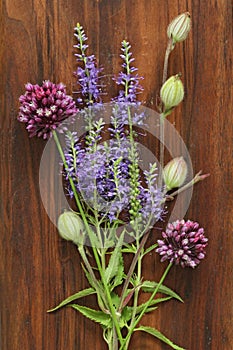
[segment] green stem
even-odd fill
[[[172,38],[170,38],[168,42],[165,54],[164,62],[163,73],[163,77],[162,84],[164,84],[167,79],[168,65],[169,57],[171,52],[174,48],[174,46]]]
[[[83,247],[83,245],[79,245],[78,248],[78,250],[88,271],[93,280],[94,284],[96,289],[98,290],[98,283],[93,271],[89,262],[86,255],[85,251]]]
[[[123,344],[121,344],[120,350],[125,350],[128,349],[123,346],[126,344],[127,344],[135,328],[145,313],[147,309],[150,305],[151,301],[153,300],[159,289],[166,277],[169,271],[172,266],[172,263],[168,263],[170,264],[168,265],[160,280],[151,296],[145,304],[144,308],[143,309],[137,318],[134,323],[131,327],[125,339]]]
[[[164,122],[165,116],[164,118],[164,113],[161,113],[160,116],[160,161],[161,175],[159,179],[159,187],[163,186],[162,185],[163,180],[163,176],[164,158]]]
[[[125,296],[125,293],[127,289],[131,278],[138,260],[140,253],[143,249],[146,242],[149,236],[150,232],[148,231],[143,237],[140,244],[138,249],[135,255],[134,256],[124,283],[122,291],[121,296],[119,307],[119,312],[123,311],[122,310],[124,300]]]
[[[134,295],[133,310],[132,315],[129,327],[130,330],[135,321],[136,314],[136,310],[138,305],[138,301],[140,288],[136,288],[135,293],[134,291]],[[139,285],[141,279],[142,269],[142,260],[143,256],[142,251],[141,249],[140,252],[137,263],[137,285]],[[130,337],[125,345],[125,349],[127,349],[129,344],[130,339]],[[139,241],[137,241],[138,247],[139,250]]]
[[[162,109],[162,113],[160,115],[160,159],[161,175],[159,181],[159,185],[161,188],[163,180],[163,176],[164,158],[164,124],[165,114],[164,107],[160,109]],[[164,84],[167,78],[168,69],[168,65],[169,59],[170,54],[174,47],[172,39],[169,39],[166,50],[165,54],[164,63],[163,74],[162,85]]]
[[[202,171],[199,171],[190,182],[189,182],[177,190],[168,195],[167,196],[167,200],[173,200],[176,195],[182,192],[191,187],[198,182],[203,180],[211,174],[205,174],[201,175]]]
[[[100,275],[103,284],[105,289],[107,299],[111,314],[114,326],[115,326],[118,337],[121,344],[122,344],[123,340],[123,339],[119,325],[119,323],[116,316],[116,311],[113,305],[110,293],[104,274],[96,248],[93,244],[91,244],[94,255]],[[86,229],[89,234],[90,239],[91,241],[92,234],[91,230],[89,226],[84,212],[77,193],[74,183],[71,177],[69,176],[68,176],[72,190],[73,190],[74,195],[77,206],[83,221]],[[68,168],[64,153],[61,146],[60,142],[55,131],[53,131],[53,136],[56,144],[63,163],[66,170],[68,169]]]
[[[112,317],[113,323],[116,329],[117,334],[120,342],[121,344],[123,343],[123,339],[117,318],[116,314],[116,310],[113,305],[112,300],[108,286],[107,282],[106,281],[105,275],[101,265],[99,257],[97,251],[95,247],[92,247],[95,258],[96,259],[97,267],[99,271],[102,282],[103,283],[106,294],[107,299]]]

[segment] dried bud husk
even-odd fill
[[[163,176],[164,182],[168,191],[174,188],[178,188],[178,187],[182,186],[186,178],[188,170],[187,165],[183,157],[177,157],[173,159],[164,167],[163,172]]]
[[[172,39],[173,45],[186,39],[191,28],[191,23],[190,14],[187,12],[186,12],[182,14],[173,19],[173,20],[169,25],[167,30],[167,34],[169,39]]]
[[[75,243],[76,244],[83,244],[84,242],[84,226],[82,221],[80,217],[75,213],[71,211],[65,211],[64,213],[59,216],[58,223],[58,230],[60,235],[63,239],[71,241]]]
[[[176,106],[183,100],[184,96],[184,89],[183,84],[180,78],[180,74],[176,74],[178,75],[171,76],[162,86],[160,92],[160,97],[164,105],[165,110],[165,114],[168,115],[172,108]]]

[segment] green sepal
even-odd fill
[[[157,330],[151,327],[141,326],[133,330],[136,331],[143,331],[157,338],[167,344],[171,347],[176,350],[185,350],[185,349],[175,344],[169,339],[167,337]]]
[[[107,314],[102,311],[97,310],[89,308],[85,306],[83,306],[76,304],[70,304],[72,305],[68,305],[78,311],[86,317],[100,324],[105,327],[110,327],[112,322],[111,317],[111,316]]]
[[[167,295],[180,301],[181,302],[183,302],[182,298],[176,293],[171,289],[163,285],[162,284],[159,288],[158,292],[162,293],[163,294]],[[152,293],[155,289],[157,287],[158,283],[153,281],[148,281],[148,280],[143,282],[141,287],[144,292],[147,292]]]
[[[74,294],[70,296],[64,300],[57,306],[54,308],[47,311],[48,312],[52,312],[58,310],[60,308],[65,306],[71,302],[73,302],[73,301],[96,293],[96,291],[92,288],[88,288]]]

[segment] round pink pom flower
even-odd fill
[[[63,121],[69,117],[73,117],[78,111],[75,105],[75,103],[72,97],[66,94],[65,86],[61,83],[55,84],[49,81],[44,81],[41,86],[28,83],[25,86],[26,90],[25,94],[20,96],[19,100],[21,104],[18,119],[21,122],[25,123],[30,137],[37,136],[47,139],[52,135],[52,131],[56,129]]]
[[[162,262],[166,260],[177,265],[181,265],[183,267],[196,267],[205,256],[206,254],[205,249],[207,245],[208,240],[204,234],[204,229],[199,227],[199,223],[191,221],[178,220],[167,225],[166,231],[162,233],[163,240],[157,240],[158,246],[156,252],[160,254],[162,258],[161,259]]]

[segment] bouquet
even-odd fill
[[[60,175],[59,180],[66,203],[66,210],[60,213],[57,223],[58,231],[62,238],[71,241],[75,244],[82,259],[82,267],[90,286],[70,296],[48,312],[53,312],[64,306],[70,307],[101,325],[103,332],[103,337],[110,350],[129,350],[132,335],[136,332],[145,332],[166,343],[173,349],[182,349],[157,329],[147,326],[142,317],[158,308],[159,304],[172,299],[182,300],[178,294],[163,283],[173,265],[195,268],[205,258],[208,239],[204,236],[204,229],[195,221],[183,219],[190,200],[190,192],[180,218],[167,210],[166,203],[209,175],[199,173],[187,180],[192,172],[191,161],[186,148],[181,138],[168,121],[169,116],[173,110],[184,98],[184,87],[179,73],[167,78],[169,56],[176,44],[186,39],[191,27],[190,13],[183,13],[174,19],[167,28],[168,42],[164,62],[163,79],[157,105],[157,111],[153,111],[143,106],[137,97],[143,89],[141,85],[142,80],[133,64],[134,60],[129,42],[122,40],[121,48],[122,71],[112,79],[119,87],[118,94],[107,103],[102,102],[107,90],[103,83],[104,77],[103,68],[98,67],[95,56],[88,54],[87,36],[79,22],[75,28],[77,68],[75,73],[78,87],[76,100],[67,94],[64,85],[45,80],[42,85],[27,83],[25,93],[20,98],[20,108],[18,120],[25,124],[30,137],[37,136],[47,140],[47,149],[56,145],[60,158]],[[144,279],[142,273],[143,260],[146,255],[155,251],[167,265],[158,282]],[[172,155],[175,154],[167,136],[168,132],[180,146],[179,154],[164,165],[165,145]],[[89,296],[96,295],[96,309],[81,305],[78,300]],[[148,135],[153,135],[155,142],[150,151],[145,152],[141,144],[146,142]],[[158,231],[160,238],[148,247],[148,237]],[[159,160],[155,159],[156,140],[159,140]],[[140,301],[143,293],[148,296],[145,302]],[[126,257],[130,260],[130,265],[126,264]],[[166,226],[165,221],[168,216],[169,222]]]

